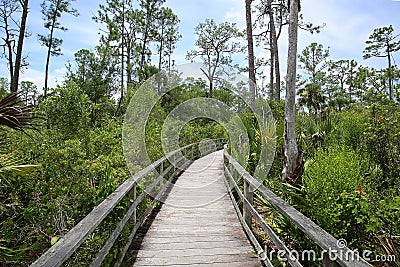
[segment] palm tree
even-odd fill
[[[9,128],[25,132],[25,129],[35,129],[35,124],[32,122],[35,117],[31,106],[24,106],[20,98],[18,93],[13,93],[0,100],[0,130],[4,130],[1,126],[5,126]],[[12,154],[7,153],[5,154],[0,154],[0,176],[3,176],[3,173],[8,172],[14,172],[20,174],[27,174],[39,165],[32,165],[22,164],[21,160],[17,158]],[[5,141],[0,139],[0,147],[4,145]]]
[[[18,130],[24,131],[24,129],[30,128],[34,128],[33,119],[34,118],[32,108],[29,106],[24,106],[22,102],[19,97],[19,94],[13,93],[0,100],[0,126],[6,126],[13,129]]]

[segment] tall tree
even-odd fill
[[[151,54],[151,50],[149,50],[150,43],[155,39],[156,32],[155,28],[157,24],[157,16],[161,7],[165,2],[165,0],[140,0],[139,4],[141,8],[140,17],[141,34],[140,43],[140,48],[139,52],[140,56],[139,67],[139,81],[143,80],[146,75],[144,75],[146,67],[150,59]]]
[[[388,67],[389,93],[389,98],[393,100],[393,86],[392,63],[391,59],[392,53],[400,50],[400,41],[395,41],[399,35],[394,36],[393,31],[394,33],[393,25],[388,25],[390,26],[375,29],[366,42],[367,46],[363,52],[363,58],[367,59],[375,57],[387,58]]]
[[[286,0],[261,0],[257,6],[258,16],[256,23],[261,32],[256,34],[258,43],[263,43],[267,45],[270,52],[269,66],[270,70],[269,95],[271,99],[280,100],[281,90],[281,84],[280,61],[278,41],[281,35],[284,26],[289,25],[289,10],[285,3],[291,2]],[[315,26],[309,22],[305,23],[301,14],[299,16],[298,27],[311,33],[318,33],[323,26],[324,25],[319,25]],[[300,13],[300,4],[298,7]]]
[[[49,35],[38,35],[40,43],[48,49],[47,52],[45,72],[44,97],[47,97],[49,71],[50,59],[51,56],[58,56],[62,55],[61,49],[60,47],[63,41],[63,40],[54,36],[56,30],[66,31],[68,29],[62,26],[59,20],[62,14],[65,13],[70,14],[74,16],[78,16],[79,14],[77,10],[71,7],[71,3],[76,0],[44,0],[41,5],[44,23],[44,27],[49,30]]]
[[[161,70],[164,61],[164,57],[167,56],[168,58],[167,65],[170,70],[170,57],[172,52],[172,48],[181,37],[178,31],[178,27],[179,19],[176,14],[173,13],[172,9],[164,7],[161,7],[158,13],[157,18],[157,26],[156,24],[157,33],[154,38],[156,42],[158,42],[157,46],[159,59],[158,66],[159,70]]]
[[[21,23],[20,21],[19,33],[17,49],[15,63],[14,73],[13,77],[11,81],[11,91],[13,92],[17,92],[18,90],[18,86],[20,70],[22,65],[26,65],[23,62],[23,58],[22,54],[23,48],[23,44],[26,33],[26,25],[28,13],[28,9],[29,1],[27,0],[19,0],[20,5],[21,3],[22,10]]]
[[[24,102],[25,106],[33,105],[33,106],[37,104],[37,97],[39,93],[36,85],[29,81],[22,81],[20,87],[20,92],[21,100]]]
[[[197,57],[200,57],[205,68],[201,68],[202,71],[207,78],[209,83],[209,97],[212,98],[214,83],[218,75],[218,72],[222,71],[221,66],[228,66],[232,63],[231,55],[240,51],[240,44],[231,40],[242,36],[242,34],[237,28],[235,23],[224,22],[218,25],[211,19],[206,19],[205,23],[200,23],[195,29],[195,34],[197,35],[197,39],[195,45],[197,49],[189,51],[186,56],[187,59],[192,60]]]
[[[8,63],[10,76],[10,92],[18,92],[19,75],[22,68],[28,66],[23,55],[23,44],[24,40],[28,35],[26,31],[26,25],[28,13],[28,0],[21,0],[17,1],[13,0],[0,0],[0,30],[5,34],[2,38],[3,42],[0,46],[3,46],[3,56],[6,57]],[[21,13],[21,19],[19,20],[14,17],[16,13]],[[15,39],[17,35],[19,39]]]
[[[306,102],[310,113],[313,109],[316,115],[321,109],[323,104],[324,98],[323,94],[322,87],[325,81],[325,74],[324,70],[329,65],[327,60],[329,56],[329,49],[324,49],[322,45],[314,42],[305,48],[299,56],[300,66],[305,72],[309,77],[305,87],[298,92],[307,97]]]
[[[295,119],[295,107],[296,85],[297,57],[298,27],[299,0],[289,0],[289,9],[290,13],[289,18],[289,30],[288,34],[289,42],[288,49],[287,72],[285,107],[284,118],[284,151],[286,159],[286,164],[282,173],[284,179],[294,184],[301,182],[300,178],[302,173],[302,160],[299,152],[296,138]]]
[[[120,98],[119,98],[117,111],[119,111],[121,106],[124,101],[125,81],[125,68],[129,71],[131,70],[130,65],[130,61],[132,49],[136,49],[133,43],[137,41],[136,35],[132,36],[137,30],[137,17],[133,7],[133,0],[107,0],[104,4],[100,4],[97,15],[93,17],[94,20],[105,25],[100,41],[101,45],[107,50],[113,50],[115,54],[116,58],[118,58],[117,63],[120,67],[119,71],[120,75]],[[128,84],[130,81],[130,72],[128,75]]]
[[[254,45],[253,42],[253,34],[252,13],[251,4],[254,0],[245,0],[246,20],[246,32],[247,36],[248,58],[248,70],[249,80],[250,100],[250,104],[254,109],[255,107],[256,88],[255,65]]]
[[[328,69],[328,78],[327,76],[328,84],[327,89],[328,97],[328,101],[330,106],[336,107],[340,110],[344,105],[350,104],[354,102],[355,88],[355,82],[358,64],[355,60],[339,60],[337,61],[330,61]]]

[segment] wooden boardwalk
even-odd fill
[[[224,183],[223,162],[223,151],[218,151],[195,161],[177,180],[168,197],[152,223],[136,252],[134,266],[217,266],[243,267],[261,266],[251,246],[242,229]]]

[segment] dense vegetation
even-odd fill
[[[10,115],[18,117],[26,106],[29,117],[21,120],[22,124],[10,124],[5,115],[9,110],[0,102],[0,263],[12,266],[29,265],[130,176],[121,145],[123,117],[132,96],[142,84],[160,69],[174,72],[171,56],[180,37],[177,26],[180,19],[160,0],[138,1],[138,8],[133,8],[135,1],[107,1],[99,9],[94,19],[105,27],[95,50],[82,49],[75,53],[75,62],[67,64],[67,72],[64,81],[54,88],[48,88],[47,84],[42,92],[30,81],[19,82],[17,98],[11,104],[19,111]],[[295,113],[295,124],[299,154],[299,180],[282,180],[282,171],[286,163],[284,141],[284,101],[280,100],[282,91],[286,89],[280,80],[278,50],[273,44],[279,36],[268,31],[259,35],[256,41],[260,45],[269,44],[271,53],[270,66],[272,71],[268,88],[257,87],[258,95],[268,102],[276,120],[277,146],[273,164],[264,184],[337,238],[345,238],[352,249],[373,251],[377,255],[396,255],[397,263],[385,263],[400,266],[400,105],[399,68],[389,60],[400,48],[400,44],[392,26],[375,29],[367,41],[363,57],[389,57],[388,68],[379,69],[363,66],[351,59],[335,60],[329,58],[329,50],[314,42],[298,54],[300,69],[297,81],[297,99]],[[207,20],[196,28],[197,40],[195,49],[188,53],[187,58],[200,57],[208,68],[207,81],[190,79],[167,94],[155,105],[146,126],[146,143],[150,157],[154,160],[163,156],[160,139],[163,123],[169,113],[182,102],[197,97],[212,97],[223,102],[240,116],[248,132],[251,152],[247,167],[252,174],[259,158],[262,134],[254,123],[253,116],[241,100],[216,80],[224,66],[232,65],[231,54],[240,51],[241,32],[231,23],[216,24],[213,20]],[[257,197],[256,202],[266,215],[271,215],[268,220],[292,249],[312,248],[312,243],[294,226],[282,217],[263,199]],[[214,121],[200,117],[186,124],[179,136],[182,146],[205,139],[227,137],[226,129]],[[43,8],[46,29],[52,31],[62,28],[57,20],[63,12],[77,15],[77,11],[70,6],[73,1],[63,0],[62,8],[54,10],[54,1],[48,0]],[[255,8],[261,17],[276,16],[274,29],[281,32],[288,18],[287,10],[278,5],[271,7],[272,2],[287,4],[280,0],[263,2]],[[50,34],[41,38],[42,44],[48,48],[49,56],[59,56],[62,42]],[[10,78],[0,78],[0,100],[7,97],[15,86],[15,77],[12,71]],[[222,32],[227,37],[221,45],[223,49],[212,52],[210,58],[204,58],[209,51],[209,42],[217,42]],[[0,0],[0,9],[19,13],[16,1]],[[309,32],[319,31],[321,28],[300,22]],[[100,244],[102,236],[89,240],[89,245]],[[268,26],[259,20],[256,24],[258,31]],[[81,257],[95,253],[89,247]],[[207,40],[202,34],[207,31],[212,38]],[[152,55],[158,55],[157,62],[152,62]],[[12,52],[5,56],[13,60]],[[218,56],[218,61],[212,60],[212,56]]]

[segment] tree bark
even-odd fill
[[[122,7],[122,23],[121,28],[122,26],[121,41],[121,75],[120,94],[120,99],[119,99],[117,108],[115,114],[116,115],[118,114],[120,110],[124,100],[124,78],[125,60],[124,56],[125,50],[125,0],[123,0]]]
[[[54,12],[54,15],[52,19],[52,24],[50,30],[50,34],[48,46],[47,56],[46,60],[45,73],[44,95],[44,99],[45,98],[47,97],[48,85],[49,67],[51,54],[51,50],[53,45],[53,39],[54,31],[56,20],[57,19],[56,14],[58,12]],[[58,10],[60,1],[57,1],[57,2],[55,10]]]
[[[287,73],[286,100],[285,98],[285,114],[284,125],[285,129],[284,134],[284,146],[286,161],[286,165],[282,173],[284,179],[293,184],[298,184],[301,180],[301,170],[302,166],[296,139],[295,120],[295,106],[296,84],[297,56],[298,26],[298,8],[299,0],[291,0],[290,2],[289,29],[289,43],[288,50]]]
[[[255,67],[254,58],[254,54],[253,33],[252,25],[251,8],[251,4],[253,0],[245,0],[246,16],[246,30],[248,46],[248,65],[249,69],[248,71],[249,76],[250,104],[251,108],[255,109],[256,87]]]
[[[281,89],[280,82],[281,84],[280,77],[280,73],[279,54],[278,47],[276,30],[275,27],[274,16],[272,8],[272,1],[270,0],[268,1],[268,5],[270,24],[270,31],[271,53],[271,65],[275,66],[270,68],[274,70],[275,80],[275,86],[272,87],[272,91],[273,99],[277,101],[281,100],[280,99],[280,93]],[[272,76],[272,84],[274,80]]]
[[[159,55],[159,62],[158,66],[160,72],[162,68],[162,58],[163,50],[164,46],[163,48],[164,41],[163,43],[164,33],[164,21],[162,21],[162,25],[160,42]]]
[[[269,92],[270,98],[272,101],[275,97],[274,96],[274,76],[275,72],[274,63],[275,54],[273,52],[272,43],[270,49],[270,79]],[[272,33],[270,30],[270,39],[272,39]]]
[[[28,8],[29,0],[24,0],[19,2],[22,4],[22,13],[20,29],[18,41],[16,57],[15,62],[14,73],[11,80],[11,92],[17,92],[18,90],[19,77],[22,59],[23,45],[26,29],[26,24],[28,13]],[[11,69],[11,64],[10,67]]]
[[[393,98],[393,91],[392,93],[393,88],[391,87],[393,87],[392,82],[392,73],[391,66],[392,68],[391,60],[391,56],[389,50],[389,43],[388,45],[388,49],[387,47],[388,53],[387,52],[388,56],[387,54],[388,62],[388,72],[389,88],[389,99],[392,100]]]

